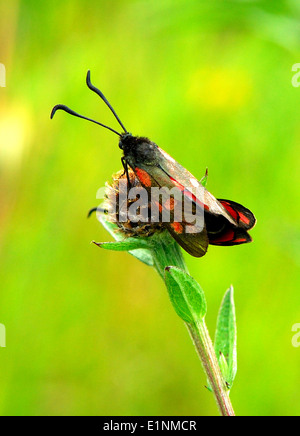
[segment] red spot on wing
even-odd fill
[[[238,212],[240,220],[246,224],[250,224],[250,219],[243,214],[243,213],[239,212],[239,214]]]
[[[137,167],[135,168],[135,172],[140,182],[146,187],[151,187],[152,183],[151,177],[150,176],[146,171],[141,169]]]
[[[237,221],[238,220],[238,216],[239,216],[236,210],[231,207],[230,203],[229,203],[225,201],[220,201],[223,206],[229,213],[232,217],[233,218]]]
[[[251,239],[249,235],[245,230],[238,228],[233,229],[229,227],[224,232],[218,236],[219,235],[210,235],[209,238],[209,243],[213,245],[225,246],[236,245],[251,242],[252,239]]]
[[[247,238],[236,238],[238,239],[234,239],[235,244],[236,243],[240,243],[247,242]]]
[[[237,203],[224,200],[219,200],[220,202],[233,218],[238,222],[240,221],[250,228],[249,227],[252,221],[252,223],[251,227],[254,225],[255,221],[253,214],[241,205]],[[242,210],[248,212],[251,217],[242,212]]]
[[[159,202],[155,202],[155,203],[159,210],[159,212],[162,212],[163,207],[162,206]]]
[[[193,201],[198,204],[203,208],[207,210],[209,210],[209,206],[203,203],[193,194],[188,190],[185,189],[183,185],[182,185],[173,178],[170,176],[171,181],[175,184],[175,186],[179,188],[183,193],[185,196],[189,197]]]
[[[163,204],[165,205],[163,205],[165,209],[170,210],[170,211],[173,210],[175,205],[176,205],[176,200],[175,202],[174,198],[170,198]]]
[[[172,227],[176,233],[181,233],[179,234],[183,233],[183,228],[182,224],[177,222],[175,222],[171,223],[171,225]]]
[[[174,177],[169,176],[171,181],[182,191],[184,190],[184,186],[182,185],[173,178]]]

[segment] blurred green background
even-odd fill
[[[216,415],[217,410],[213,397],[204,387],[206,380],[185,327],[172,308],[163,284],[156,272],[127,254],[102,251],[90,244],[91,240],[112,240],[95,218],[85,219],[89,208],[97,205],[96,192],[121,166],[117,137],[108,131],[60,112],[50,121],[51,107],[62,102],[83,114],[118,128],[117,123],[102,101],[85,86],[85,74],[90,68],[93,83],[105,93],[127,128],[134,133],[148,136],[200,179],[209,167],[208,189],[217,197],[238,201],[253,210],[259,222],[252,232],[254,243],[236,247],[211,247],[203,259],[185,256],[190,272],[201,284],[206,294],[208,306],[207,324],[213,338],[218,309],[225,290],[234,284],[238,330],[238,372],[231,396],[236,413],[240,415],[300,415],[300,349],[292,347],[292,325],[300,321],[299,269],[300,262],[299,239],[300,89],[292,86],[292,65],[300,61],[300,5],[298,0],[278,1],[121,0],[117,1],[71,0],[41,2],[12,0],[0,3],[0,62],[6,65],[6,88],[0,88],[0,173],[1,195],[0,223],[1,263],[0,322],[6,326],[7,348],[0,348],[0,415]]]

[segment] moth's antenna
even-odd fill
[[[98,95],[105,103],[110,109],[119,123],[123,129],[125,133],[129,133],[128,132],[124,126],[120,119],[111,105],[106,98],[102,92],[91,83],[90,76],[90,69],[87,73],[86,82],[88,87]]]
[[[62,110],[74,116],[90,121],[99,125],[107,129],[108,129],[116,134],[121,137],[122,135],[115,130],[101,123],[94,120],[81,115],[77,113],[71,109],[64,105],[60,104],[57,104],[52,110],[50,117],[52,119],[55,114],[57,110]]]

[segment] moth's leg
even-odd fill
[[[127,179],[129,188],[131,188],[131,184],[128,171],[128,165],[124,156],[121,159],[122,164],[124,169],[124,171],[123,175],[126,174]]]
[[[98,211],[99,212],[103,212],[101,213],[107,214],[108,212],[108,210],[106,209],[101,208],[97,207],[93,207],[95,208],[90,209],[87,216],[88,219],[91,215],[93,213]]]

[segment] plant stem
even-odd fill
[[[195,323],[185,323],[192,339],[199,357],[201,361],[208,380],[220,412],[222,416],[235,416],[234,411],[229,396],[229,392],[227,388],[220,369],[215,352],[214,347],[204,320],[204,319]],[[188,273],[188,271],[179,246],[167,232],[155,235],[151,238],[152,254],[154,261],[154,265],[163,280],[166,266],[176,266]]]
[[[205,323],[204,320],[196,325],[185,323],[188,329],[195,346],[197,352],[200,359],[216,400],[219,410],[222,416],[235,416],[235,415],[229,396],[228,391],[219,367],[214,348]]]

